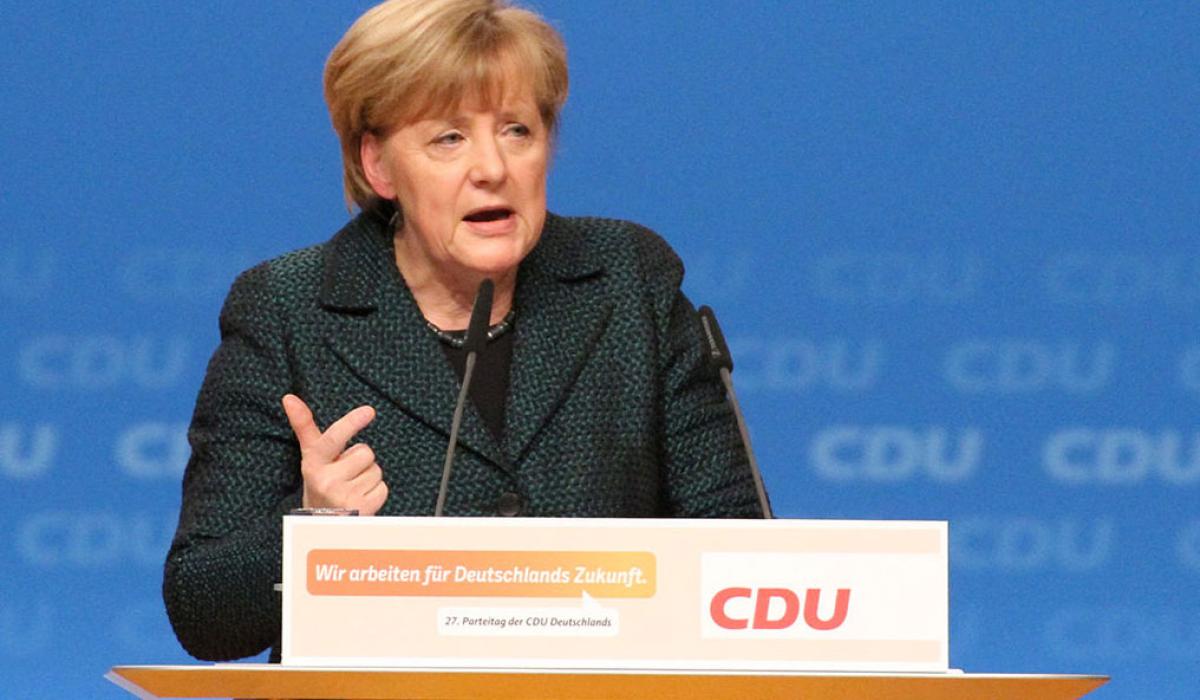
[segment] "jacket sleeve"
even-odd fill
[[[663,506],[668,516],[695,518],[760,518],[762,514],[735,417],[725,398],[723,385],[707,365],[697,312],[681,290],[683,267],[678,257],[657,235],[648,232],[642,241],[646,248],[639,257],[645,266],[644,273],[657,326],[659,391],[662,421],[660,462],[662,469]]]
[[[279,401],[290,385],[286,359],[284,321],[271,295],[268,266],[260,266],[243,274],[234,284],[220,315],[221,343],[210,362],[188,433],[193,451],[184,476],[180,522],[165,564],[163,593],[168,615],[179,641],[192,656],[208,660],[228,660],[253,655],[278,642],[282,604],[272,585],[280,580],[282,515],[300,504],[299,452]]]

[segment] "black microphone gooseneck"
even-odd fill
[[[733,410],[747,456],[763,516],[767,519],[773,519],[774,515],[767,495],[759,466],[752,450],[748,430],[732,382],[731,373],[733,369],[733,360],[712,308],[703,305],[699,309],[699,315],[705,339],[710,365],[719,370],[720,376],[725,387],[728,399]]]
[[[479,286],[474,302],[471,316],[464,341],[463,349],[467,352],[462,382],[452,421],[450,436],[443,468],[443,472],[434,513],[435,517],[442,517],[463,413],[478,353],[485,346],[493,302],[494,283],[489,279],[484,279]]]

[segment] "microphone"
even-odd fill
[[[463,378],[452,421],[450,436],[443,468],[443,472],[435,508],[434,517],[442,517],[446,500],[453,461],[458,439],[458,435],[478,353],[485,346],[493,302],[494,282],[485,278],[478,288],[463,346],[467,353]]]
[[[464,342],[463,348],[468,354],[468,363],[472,362],[471,358],[483,348],[486,343],[486,337],[490,324],[490,319],[493,303],[494,284],[491,279],[485,278],[478,288]]]
[[[732,382],[731,374],[733,367],[732,357],[712,309],[707,306],[701,306],[698,311],[707,349],[710,366],[718,371],[726,390],[728,400],[733,410],[750,467],[761,510],[765,519],[773,519],[774,515],[772,511],[758,464],[751,447],[749,433]]]

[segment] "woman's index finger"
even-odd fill
[[[365,404],[352,410],[330,425],[321,437],[322,449],[325,455],[332,460],[342,453],[346,445],[355,435],[372,422],[375,416],[374,408]]]

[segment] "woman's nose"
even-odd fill
[[[477,140],[472,154],[473,160],[471,166],[470,176],[473,183],[480,187],[494,186],[500,183],[505,179],[507,172],[507,165],[499,141],[493,138]]]

